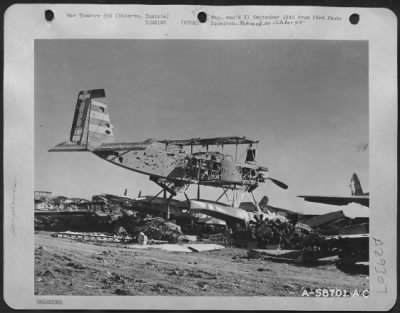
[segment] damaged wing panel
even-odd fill
[[[218,219],[221,219],[229,223],[242,223],[244,222],[248,223],[252,218],[254,216],[250,213],[242,209],[215,203],[196,200],[190,200],[190,209],[192,212],[201,213],[214,217]]]
[[[299,197],[304,199],[305,201],[312,202],[327,204],[332,205],[340,205],[342,206],[347,205],[351,203],[357,203],[367,207],[369,206],[369,197],[368,195],[362,196],[349,196],[345,197],[339,196],[317,196],[301,195],[297,197]]]

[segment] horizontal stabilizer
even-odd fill
[[[64,152],[83,151],[88,151],[86,147],[87,146],[83,146],[70,142],[71,141],[66,141],[59,144],[48,150],[50,152]]]

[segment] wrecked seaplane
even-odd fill
[[[115,165],[149,176],[150,180],[159,185],[162,189],[155,197],[162,193],[166,209],[165,216],[169,220],[169,202],[179,192],[183,192],[187,196],[185,192],[190,185],[197,185],[197,199],[200,200],[200,186],[208,186],[222,188],[224,192],[221,197],[229,191],[235,191],[235,196],[232,206],[237,207],[239,202],[237,196],[238,192],[250,194],[254,199],[253,192],[262,182],[270,181],[279,187],[285,189],[289,188],[286,184],[268,175],[268,168],[257,164],[255,146],[259,141],[237,136],[225,137],[181,139],[173,140],[147,140],[140,142],[115,142],[115,140],[106,102],[104,88],[79,92],[69,140],[59,144],[49,150],[51,152],[64,152],[87,151]],[[244,162],[238,162],[238,146],[247,145],[246,158]],[[235,146],[234,156],[223,151],[225,146]],[[193,151],[199,147],[205,147],[207,151]]]
[[[189,213],[201,213],[225,221],[234,231],[241,231],[242,225],[245,231],[254,229],[257,237],[265,241],[279,238],[279,245],[288,235],[295,234],[299,230],[304,233],[315,234],[313,228],[303,223],[294,222],[281,214],[267,210],[263,211],[255,199],[253,192],[260,184],[270,181],[279,187],[285,189],[289,188],[286,184],[269,176],[269,169],[256,163],[256,150],[257,140],[234,136],[228,137],[200,138],[169,140],[147,140],[139,142],[115,142],[115,140],[106,102],[104,88],[79,92],[69,140],[53,147],[49,152],[63,152],[84,151],[91,152],[97,156],[117,166],[149,176],[150,180],[161,187],[161,191],[153,197],[144,200],[143,210],[149,209],[148,204],[159,200],[158,196],[163,192],[162,203],[166,219],[170,220],[172,199],[180,192],[184,194],[189,204]],[[208,186],[223,189],[222,195],[215,201],[201,200],[200,191],[201,186]],[[239,207],[246,194],[257,209],[254,213]],[[197,185],[197,199],[189,200],[185,191],[192,185]],[[247,146],[246,155],[244,162],[238,160],[238,146]],[[233,193],[231,204],[227,205],[219,202],[222,197],[226,196],[229,192]],[[225,146],[234,146],[235,152],[231,154],[223,151]],[[139,208],[141,202],[136,202],[131,206]],[[157,205],[149,208],[158,210]],[[199,147],[206,148],[202,152]],[[177,209],[182,213],[184,209]],[[275,235],[281,231],[282,235]]]
[[[345,215],[342,210],[318,215],[304,214],[268,205],[268,198],[264,197],[256,207],[250,203],[241,203],[239,207],[233,207],[223,203],[201,200],[190,200],[191,211],[201,213],[225,220],[230,227],[234,230],[237,236],[241,236],[245,243],[244,247],[248,247],[252,239],[256,242],[256,247],[267,249],[269,254],[272,250],[288,251],[284,255],[300,256],[303,262],[334,256],[338,256],[341,264],[353,264],[368,261],[369,231],[369,222],[367,217],[359,217],[351,218]],[[300,196],[307,200],[324,203],[340,205],[353,202],[361,204],[369,204],[369,193],[363,193],[358,177],[355,173],[351,179],[352,197]]]
[[[324,234],[324,239],[327,245],[334,249],[338,250],[342,263],[347,263],[351,264],[369,261],[369,218],[357,217],[353,219],[354,223],[349,223],[334,227],[335,226],[333,222],[327,224],[332,227]],[[365,208],[369,208],[369,192],[364,192],[359,179],[356,173],[354,173],[351,178],[350,184],[351,194],[350,196],[326,196],[304,195],[297,196],[302,198],[306,201],[339,206],[343,206],[352,203],[356,203]],[[338,212],[328,213],[331,215]]]

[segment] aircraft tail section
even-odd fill
[[[103,89],[96,89],[94,90],[88,90],[79,92],[72,126],[70,136],[70,141],[80,146],[85,146],[89,151],[97,147],[103,143],[115,142],[109,115],[107,108],[105,90]]]
[[[83,151],[92,150],[104,143],[110,143],[115,141],[113,131],[113,127],[111,124],[106,102],[105,89],[94,89],[79,92],[70,134],[70,141],[62,143],[49,150],[50,151]]]
[[[362,189],[360,181],[356,173],[354,173],[351,178],[350,189],[351,187],[351,193],[353,196],[360,195],[364,195],[364,193]]]

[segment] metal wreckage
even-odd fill
[[[69,140],[55,146],[50,152],[88,151],[115,165],[146,175],[162,189],[154,196],[130,198],[125,196],[103,195],[93,196],[92,201],[76,199],[62,206],[54,204],[55,210],[35,210],[35,228],[59,231],[59,236],[85,239],[85,233],[73,233],[65,231],[94,232],[104,232],[110,235],[93,235],[90,239],[123,242],[128,241],[180,243],[194,240],[219,242],[225,245],[235,245],[249,249],[249,257],[269,256],[296,260],[300,262],[312,262],[322,258],[337,256],[342,263],[368,262],[369,223],[368,218],[349,218],[341,211],[320,215],[307,215],[269,205],[266,196],[258,203],[252,193],[261,184],[269,181],[281,188],[288,189],[286,184],[269,176],[269,170],[256,162],[256,146],[259,141],[241,137],[225,137],[166,140],[147,140],[140,142],[115,142],[103,89],[84,91],[79,93]],[[320,196],[298,196],[307,201],[336,205],[345,205],[355,203],[369,207],[369,194],[363,192],[357,175],[353,174],[351,179],[352,195],[340,197]],[[215,201],[201,199],[201,186],[211,186],[223,191]],[[197,187],[197,199],[189,199],[186,192],[190,184]],[[238,149],[241,145],[246,147],[244,161],[238,161]],[[181,201],[173,198],[182,192],[187,200]],[[228,146],[235,147],[233,155],[223,149]],[[246,196],[250,201],[243,201]],[[229,204],[221,201],[227,199]]]

